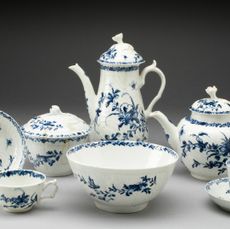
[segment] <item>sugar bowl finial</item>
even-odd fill
[[[117,42],[119,45],[119,43],[123,43],[123,33],[120,33],[112,37],[113,41]]]
[[[206,92],[210,97],[212,99],[217,99],[217,98],[216,94],[218,89],[217,90],[216,86],[210,86],[208,87],[207,87],[205,91],[206,91]]]

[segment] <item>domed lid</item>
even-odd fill
[[[98,61],[100,64],[105,65],[139,65],[144,62],[145,62],[143,58],[135,51],[132,45],[123,42],[123,34],[121,33],[111,38],[118,44],[116,44],[112,45],[108,50],[101,55]]]
[[[50,107],[50,112],[48,113],[33,117],[30,121],[23,126],[23,128],[25,135],[29,136],[51,138],[70,138],[88,134],[89,129],[89,125],[86,124],[83,120],[72,114],[68,113],[63,113],[57,105],[52,105],[51,109]]]
[[[192,111],[201,113],[206,114],[230,114],[230,102],[227,100],[220,98],[219,99],[216,95],[217,89],[214,85],[213,87],[208,87],[206,90],[207,94],[211,97],[209,98],[205,98],[198,100],[192,104],[191,108],[189,109]]]

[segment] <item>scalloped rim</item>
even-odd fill
[[[218,115],[230,114],[230,111],[218,112],[205,111],[201,111],[197,109],[192,108],[192,105],[189,109],[190,111],[195,112],[202,114]]]
[[[230,199],[227,199],[221,196],[218,196],[211,193],[212,187],[212,186],[216,184],[217,185],[228,182],[229,184],[230,180],[228,177],[223,177],[225,178],[219,178],[208,182],[205,187],[206,192],[212,197],[217,199],[225,201],[229,203],[230,203]]]
[[[13,161],[16,160],[20,161],[13,167],[17,166],[19,169],[23,168],[26,156],[26,148],[25,137],[22,130],[20,126],[13,117],[6,113],[7,112],[1,111],[0,112],[0,117],[1,115],[4,119],[5,118],[11,122],[17,130],[18,133],[21,139],[22,150],[21,155],[16,155]],[[9,171],[11,168],[12,164],[14,164],[14,162],[12,162],[8,169]],[[0,170],[0,172],[4,172],[6,170],[4,169],[2,170]],[[19,156],[21,156],[21,159],[18,159]]]
[[[78,145],[71,148],[67,151],[66,155],[68,159],[69,160],[82,166],[92,168],[94,169],[105,170],[124,172],[125,172],[146,171],[164,168],[170,166],[174,164],[178,161],[179,157],[179,156],[175,151],[170,148],[160,145],[152,143],[149,143],[141,141],[123,141],[117,140],[113,141],[108,140],[104,141],[92,142]],[[100,147],[104,147],[108,145],[118,146],[127,147],[134,147],[139,146],[146,147],[152,150],[159,150],[169,154],[175,159],[171,161],[171,162],[165,165],[151,168],[142,168],[134,169],[136,168],[128,169],[111,168],[105,167],[94,166],[87,164],[83,163],[79,163],[71,159],[70,158],[71,154],[74,154],[84,148]]]
[[[80,131],[76,133],[61,135],[53,135],[41,134],[28,131],[26,131],[24,127],[21,128],[26,138],[35,139],[39,139],[37,138],[44,139],[53,139],[51,140],[58,139],[71,139],[73,140],[83,136],[89,135],[90,131],[91,131],[91,127],[89,125],[89,128],[85,131]]]

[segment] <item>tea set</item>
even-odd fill
[[[222,208],[230,211],[230,165],[230,148],[230,102],[217,96],[217,90],[215,86],[206,88],[209,97],[195,101],[190,108],[191,115],[182,119],[177,126],[170,122],[162,112],[153,110],[154,105],[162,96],[166,83],[165,75],[157,66],[155,61],[140,72],[138,67],[145,62],[141,55],[134,50],[133,46],[123,41],[123,34],[121,33],[112,38],[115,43],[105,52],[101,55],[98,61],[100,65],[100,81],[97,94],[94,89],[89,78],[78,64],[68,67],[77,74],[83,84],[90,120],[90,125],[75,115],[62,112],[59,106],[53,104],[48,113],[35,116],[21,127],[17,123],[11,116],[1,110],[0,115],[0,207],[9,212],[25,212],[30,210],[44,199],[54,198],[58,190],[57,179],[47,181],[46,176],[66,176],[73,173],[79,183],[93,200],[97,208],[105,211],[117,213],[130,213],[142,211],[161,191],[174,171],[176,163],[180,159],[194,178],[210,181],[206,186],[206,190],[213,201]],[[145,85],[145,76],[151,72],[160,77],[161,85],[157,94],[145,110],[140,90]],[[168,141],[173,150],[167,147],[148,142],[147,118],[154,118],[160,123],[164,130]],[[22,169],[26,158],[33,164],[34,170]],[[50,185],[49,194],[43,194],[46,190]]]

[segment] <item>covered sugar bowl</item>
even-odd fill
[[[89,126],[81,119],[76,116],[72,114],[67,113],[63,113],[58,106],[54,105],[51,108],[49,113],[44,114],[34,117],[27,123],[22,128],[26,139],[27,153],[28,159],[33,165],[35,169],[39,171],[44,173],[49,176],[62,176],[69,175],[72,173],[68,162],[66,157],[66,153],[68,149],[78,144],[84,143],[88,141]]]
[[[169,143],[175,151],[180,153],[184,164],[190,172],[193,177],[202,180],[209,180],[214,179],[220,176],[226,176],[226,162],[230,157],[230,101],[216,97],[217,88],[214,86],[205,89],[210,98],[205,98],[195,101],[190,108],[191,112],[191,115],[182,119],[178,125],[179,126],[174,126],[160,111],[152,112],[151,117],[152,117],[158,120],[164,129]]]

